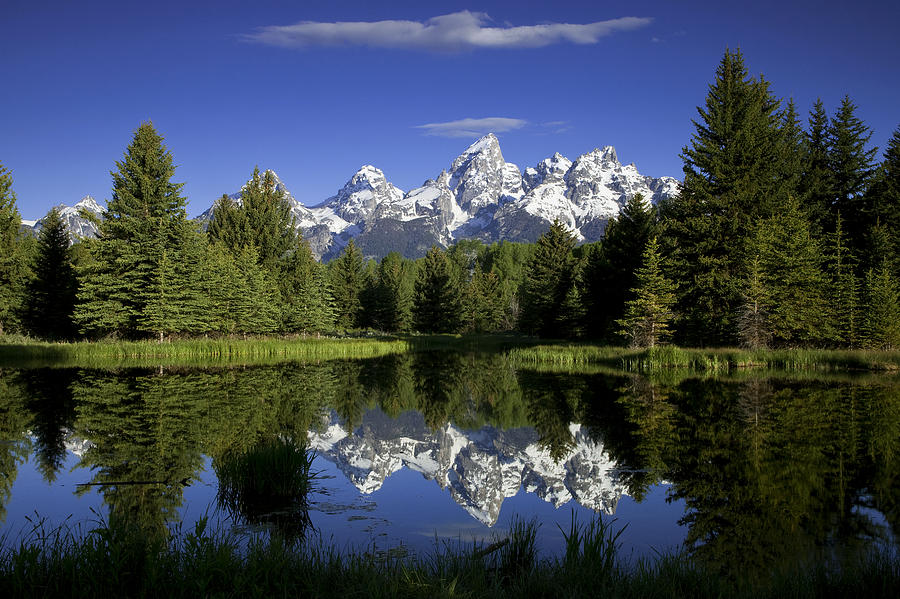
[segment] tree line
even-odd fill
[[[10,174],[0,166],[0,330],[56,339],[119,337],[164,339],[178,335],[318,334],[367,329],[396,333],[519,332],[551,338],[581,338],[646,347],[670,341],[698,346],[894,348],[900,346],[900,237],[900,128],[892,134],[881,163],[875,163],[877,149],[868,147],[871,134],[848,96],[830,117],[820,99],[811,107],[805,127],[793,101],[775,98],[766,79],[751,77],[740,52],[726,50],[694,123],[695,133],[682,151],[685,179],[679,194],[654,206],[636,194],[607,226],[602,241],[578,246],[574,235],[557,221],[534,244],[461,240],[446,250],[433,246],[423,258],[410,261],[394,251],[379,261],[366,260],[351,238],[337,259],[321,265],[295,227],[289,205],[270,172],[255,169],[236,202],[225,195],[216,204],[207,232],[188,219],[172,156],[151,123],[141,123],[112,174],[113,190],[97,239],[81,239],[71,247],[60,213],[51,209],[36,240],[22,235]]]

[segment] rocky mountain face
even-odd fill
[[[338,194],[311,209],[319,223],[326,225],[332,237],[329,243],[322,229],[303,231],[326,260],[336,256],[351,236],[366,255],[378,258],[391,251],[398,251],[408,257],[420,257],[431,245],[448,246],[458,239],[477,238],[489,243],[500,240],[534,242],[556,218],[567,225],[581,243],[601,239],[608,219],[616,216],[630,197],[640,192],[653,203],[676,194],[680,188],[679,181],[670,177],[655,178],[641,175],[633,164],[621,165],[612,146],[586,153],[573,161],[557,153],[522,172],[517,165],[505,162],[496,136],[489,134],[472,144],[435,178],[426,180],[422,186],[404,193],[386,180],[381,170],[371,166],[361,168]]]
[[[621,165],[612,146],[596,149],[572,161],[558,153],[523,171],[517,165],[505,162],[496,135],[488,134],[471,145],[435,178],[426,180],[420,187],[405,192],[389,182],[382,171],[371,165],[362,166],[335,195],[310,208],[297,201],[276,174],[276,186],[285,192],[297,224],[318,258],[326,260],[336,257],[352,237],[366,256],[379,258],[395,250],[410,258],[421,257],[433,245],[445,247],[460,239],[477,238],[488,243],[501,240],[534,242],[556,218],[572,230],[580,243],[601,239],[607,220],[616,216],[629,198],[640,192],[654,204],[679,192],[680,183],[672,177],[653,178],[639,173],[633,164]],[[91,224],[75,215],[69,222],[73,234],[92,235]],[[88,200],[84,207],[98,214],[103,210],[89,196],[68,210],[73,211]],[[197,218],[204,227],[213,216],[214,204]],[[229,197],[239,201],[240,192]]]
[[[66,225],[70,238],[73,242],[79,237],[97,237],[98,229],[92,220],[83,216],[83,211],[92,214],[96,217],[100,218],[105,210],[92,196],[87,195],[73,206],[57,205],[63,221]],[[43,218],[35,221],[23,221],[23,228],[28,232],[37,235],[43,227]]]
[[[575,441],[570,453],[556,462],[547,450],[539,445],[536,432],[532,429],[500,430],[488,426],[476,431],[464,431],[449,423],[433,432],[427,427],[421,414],[410,411],[393,420],[377,409],[365,413],[361,426],[349,434],[333,412],[324,422],[319,432],[310,432],[310,447],[320,455],[333,462],[362,493],[368,494],[378,490],[390,475],[405,467],[417,471],[449,492],[452,498],[474,518],[489,526],[497,522],[504,499],[515,495],[523,489],[558,507],[572,500],[598,512],[613,514],[626,487],[620,482],[620,471],[599,442],[592,440],[578,424],[569,426]]]

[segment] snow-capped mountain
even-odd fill
[[[333,462],[362,493],[368,494],[380,489],[389,476],[405,467],[418,472],[450,493],[451,497],[473,517],[490,527],[497,521],[503,501],[523,489],[558,507],[572,500],[598,512],[613,514],[626,487],[620,482],[620,471],[604,450],[603,445],[589,437],[579,424],[569,425],[575,441],[570,453],[556,462],[547,450],[539,445],[537,434],[533,429],[500,430],[488,426],[476,431],[464,431],[449,423],[433,432],[428,429],[421,414],[410,411],[393,420],[378,410],[371,410],[365,414],[361,425],[350,434],[345,430],[334,413],[327,417],[320,431],[310,433],[310,446],[320,455]]]
[[[67,228],[70,238],[74,242],[78,237],[92,238],[97,236],[98,230],[93,221],[82,216],[82,210],[101,218],[105,210],[92,196],[87,195],[73,206],[57,205],[61,217]],[[43,218],[33,221],[22,221],[26,229],[30,229],[36,236],[43,227]]]
[[[371,165],[362,166],[333,197],[308,207],[296,199],[274,172],[276,187],[284,192],[298,227],[317,257],[327,260],[337,256],[352,237],[366,256],[379,258],[394,250],[410,258],[423,256],[432,245],[447,246],[459,239],[477,238],[489,243],[500,240],[534,242],[556,218],[570,228],[581,243],[600,239],[609,219],[615,217],[630,197],[640,192],[654,204],[679,192],[680,183],[672,177],[655,178],[639,174],[634,164],[621,165],[612,146],[597,149],[571,160],[557,153],[524,170],[504,160],[497,137],[490,133],[473,143],[436,177],[425,181],[420,187],[404,192],[388,180],[382,171]],[[81,207],[99,215],[104,211],[89,195],[73,207],[61,207],[72,235],[96,236],[94,225],[77,215]],[[205,228],[213,216],[215,203],[197,218]],[[240,202],[239,192],[228,197]],[[39,231],[40,220],[33,227]]]
[[[326,259],[336,257],[351,236],[366,255],[378,258],[394,250],[408,257],[422,256],[431,245],[448,246],[458,239],[477,238],[490,242],[501,240],[534,242],[556,218],[567,225],[581,242],[600,240],[609,219],[616,216],[630,197],[640,192],[654,204],[677,193],[681,185],[672,177],[655,178],[639,174],[634,164],[621,165],[612,146],[596,149],[572,161],[558,153],[521,172],[517,165],[505,162],[496,135],[488,134],[471,145],[435,178],[426,180],[422,186],[404,193],[386,179],[383,172],[372,166],[363,166],[336,195],[311,208],[315,224],[300,223],[300,227],[318,255]]]

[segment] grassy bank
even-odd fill
[[[743,369],[764,369],[788,371],[900,371],[900,351],[834,350],[789,349],[781,350],[749,350],[722,348],[710,349],[682,348],[674,346],[664,346],[644,350],[585,344],[545,344],[511,349],[509,353],[514,362],[521,366],[548,364],[563,366],[600,365],[632,372],[646,372],[663,369],[680,369],[705,372],[728,372]]]
[[[706,570],[685,556],[663,556],[655,560],[625,565],[619,558],[616,537],[598,520],[566,530],[567,550],[557,559],[539,559],[534,548],[535,525],[520,522],[513,527],[510,536],[488,545],[439,548],[427,556],[401,558],[369,553],[342,553],[322,546],[290,545],[276,539],[251,541],[248,545],[226,535],[208,534],[202,521],[189,533],[156,540],[122,529],[103,528],[81,537],[62,530],[32,533],[32,538],[0,554],[0,595],[8,597],[69,596],[188,597],[211,596],[234,597],[304,596],[319,597],[730,597],[895,597],[900,584],[900,559],[896,554],[872,553],[835,563],[811,562],[805,566],[766,575],[725,576]]]
[[[98,366],[183,365],[213,365],[235,363],[260,364],[280,362],[290,360],[319,360],[369,358],[408,351],[409,342],[394,338],[298,338],[235,338],[179,340],[162,343],[151,341],[109,341],[62,343],[39,342],[20,338],[0,340],[0,365],[15,366],[49,365],[94,367]]]

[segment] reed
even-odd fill
[[[42,365],[95,367],[100,366],[140,366],[213,365],[239,363],[260,364],[291,360],[315,361],[319,360],[368,358],[409,351],[409,345],[406,341],[394,338],[323,338],[297,337],[293,338],[248,338],[190,339],[161,343],[150,341],[109,341],[62,343],[41,342],[18,338],[7,340],[0,339],[0,365],[25,367]]]
[[[483,547],[444,547],[429,555],[403,557],[339,551],[319,543],[290,544],[277,536],[258,536],[244,542],[231,534],[208,531],[203,519],[188,533],[177,532],[167,539],[148,538],[135,529],[101,526],[83,535],[62,527],[46,532],[40,524],[26,538],[0,552],[0,597],[86,596],[183,597],[213,596],[244,597],[295,596],[338,597],[577,597],[829,597],[894,598],[900,585],[900,555],[877,549],[838,561],[815,560],[798,566],[778,568],[774,563],[771,576],[720,574],[705,568],[683,554],[671,554],[629,563],[621,557],[614,524],[594,520],[582,525],[574,521],[566,536],[566,553],[558,559],[539,559],[534,552],[534,523],[516,523],[506,540]]]
[[[294,540],[303,538],[311,523],[309,515],[309,493],[315,489],[316,474],[311,468],[315,455],[304,443],[291,439],[278,437],[258,444],[245,451],[224,456],[215,462],[214,466],[219,484],[217,499],[219,506],[225,509],[238,521],[242,520],[251,525],[270,525],[274,531]]]
[[[675,346],[662,346],[646,349],[638,349],[586,344],[554,344],[512,348],[508,354],[515,364],[524,367],[548,364],[559,366],[599,365],[632,372],[649,372],[664,369],[681,369],[695,371],[725,373],[743,369],[767,369],[771,370],[831,372],[842,371],[900,371],[900,351],[792,349],[770,350],[749,350],[729,348],[683,348]]]

